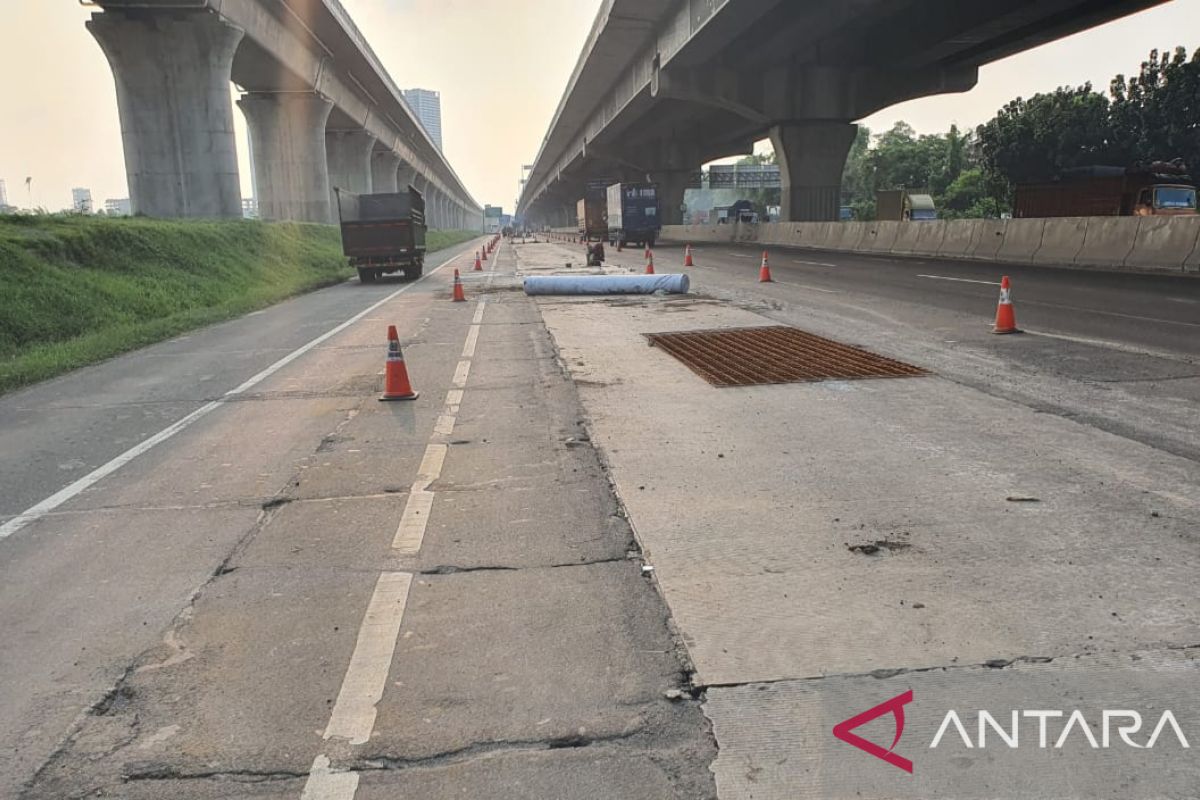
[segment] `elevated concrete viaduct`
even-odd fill
[[[336,221],[335,191],[394,191],[411,183],[427,194],[428,215],[434,225],[482,228],[482,211],[405,103],[401,93],[337,0],[96,0],[100,10],[86,24],[108,57],[115,79],[132,211],[158,217],[239,217],[242,213],[230,81],[244,92],[237,104],[248,122],[260,217],[327,223]]]
[[[750,152],[757,139],[771,138],[781,167],[782,215],[785,220],[837,220],[843,166],[856,132],[855,121],[898,102],[934,94],[966,91],[976,85],[978,66],[1157,4],[1164,0],[994,0],[987,3],[940,0],[604,0],[524,188],[517,210],[533,221],[549,223],[561,218],[563,199],[578,200],[588,182],[631,174],[659,182],[661,212],[667,225],[680,223],[683,194],[690,176],[706,161]]]

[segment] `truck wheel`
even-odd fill
[[[366,284],[376,282],[379,273],[376,270],[368,268],[358,268],[358,272],[360,283]]]
[[[405,267],[404,276],[406,280],[411,281],[420,278],[423,272],[423,263],[419,263]]]

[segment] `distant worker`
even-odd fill
[[[589,245],[587,250],[588,256],[588,266],[593,267],[598,267],[602,266],[605,259],[605,253],[602,241],[598,242],[592,245]]]

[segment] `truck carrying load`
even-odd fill
[[[357,268],[361,283],[375,282],[381,275],[403,271],[405,279],[414,280],[422,274],[426,245],[425,203],[421,193],[410,185],[405,192],[358,195],[341,189],[336,190],[343,249],[352,266]]]
[[[1037,184],[1020,184],[1015,188],[1014,217],[1021,218],[1083,216],[1112,216],[1195,215],[1197,211],[1197,189],[1182,162],[1170,162],[1158,162],[1130,167],[1097,165],[1063,170],[1057,181]]]
[[[620,247],[631,244],[641,247],[653,247],[661,229],[656,183],[616,183],[607,187],[607,219],[608,237],[611,244]]]

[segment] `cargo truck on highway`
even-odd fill
[[[1015,187],[1014,218],[1029,218],[1081,216],[1197,215],[1197,189],[1182,162],[1155,162],[1149,165],[1126,168],[1118,166],[1091,166],[1064,170],[1057,181],[1038,184],[1020,184]]]
[[[606,196],[602,190],[598,193],[589,189],[585,196],[577,202],[577,215],[579,235],[587,242],[596,241],[605,241],[608,237],[607,212],[607,201]]]
[[[406,279],[413,280],[421,276],[426,252],[425,202],[421,193],[409,185],[406,191],[377,194],[358,194],[336,189],[343,251],[357,271],[362,283],[373,283],[382,275],[402,271]]]
[[[610,244],[620,247],[632,244],[641,247],[654,247],[661,228],[657,195],[657,185],[653,183],[617,183],[607,187],[606,209],[608,237]]]

